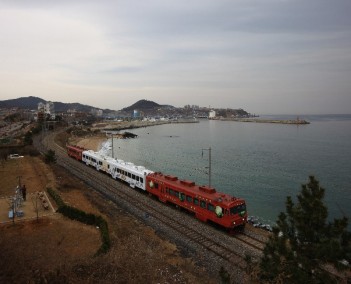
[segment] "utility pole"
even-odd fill
[[[111,134],[112,136],[112,158],[114,158],[114,140],[113,142],[114,138],[113,133]]]
[[[211,187],[211,147],[207,148],[209,149],[202,149],[202,157],[203,155],[203,151],[208,151],[209,153],[209,165],[208,167],[209,171],[208,176],[209,174],[209,187]]]
[[[23,176],[17,176],[18,180],[18,185],[21,189],[21,177]]]

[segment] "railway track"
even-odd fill
[[[265,246],[265,242],[254,238],[249,236],[245,234],[238,234],[233,237],[235,238],[254,248],[258,250],[259,251],[263,251],[263,250]]]
[[[177,217],[180,212],[172,209],[167,214],[169,207],[165,206],[159,202],[125,186],[120,181],[116,181],[104,173],[98,172],[93,168],[88,167],[84,164],[67,156],[65,149],[55,143],[53,135],[45,136],[47,147],[55,150],[57,158],[57,163],[64,167],[73,174],[82,179],[106,198],[123,208],[128,208],[133,207],[133,211],[141,212],[139,216],[146,216],[150,221],[161,223],[171,229],[176,234],[182,235],[190,242],[204,248],[217,257],[226,261],[241,270],[245,270],[246,266],[245,258],[248,254],[254,259],[258,259],[262,254],[264,243],[258,240],[243,234],[236,235],[231,239],[237,243],[231,244],[221,242],[210,234],[202,233],[186,221],[182,220],[184,218],[191,218],[182,213],[183,218]],[[36,146],[44,153],[46,149],[42,141],[37,141]],[[238,252],[238,246],[244,247],[243,251]]]

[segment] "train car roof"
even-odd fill
[[[136,172],[144,174],[144,173],[148,174],[154,172],[150,170],[145,168],[144,166],[137,166],[130,162],[126,162],[122,160],[118,159],[114,159],[109,161],[109,163],[112,165],[123,169],[129,171],[136,173]]]
[[[76,145],[66,145],[67,148],[75,149],[76,150],[81,151],[85,151],[88,150],[84,148]]]
[[[196,185],[195,182],[187,180],[182,180],[178,179],[178,177],[170,175],[165,175],[159,172],[156,172],[148,176],[153,177],[159,181],[174,187],[172,189],[176,190],[180,190],[200,196],[205,199],[210,200],[217,204],[222,204],[231,207],[231,206],[241,204],[245,202],[244,199],[235,197],[228,194],[224,193],[217,192],[215,188],[207,186]]]
[[[89,155],[97,159],[106,160],[115,160],[112,157],[103,155],[98,152],[94,152],[93,150],[87,150],[83,151],[85,155]]]
[[[130,171],[142,173],[145,174],[143,173],[149,174],[154,172],[152,171],[147,169],[143,166],[139,166],[132,164],[134,163],[126,162],[121,162],[123,163],[118,163],[118,166],[121,168],[123,168],[128,171],[128,170]]]

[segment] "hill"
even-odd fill
[[[0,101],[0,108],[19,108],[35,110],[38,108],[38,104],[41,102],[45,102],[47,101],[43,99],[38,97],[30,96],[28,97],[22,97],[15,99],[6,100]],[[58,112],[64,112],[68,110],[69,109],[76,109],[77,111],[88,112],[92,109],[95,109],[96,107],[85,105],[78,103],[71,103],[53,102],[55,106],[55,111]]]
[[[14,108],[33,109],[37,109],[40,102],[44,102],[46,101],[42,99],[37,97],[29,96],[31,97],[21,97],[16,99],[12,99],[0,101],[0,108]]]
[[[30,96],[28,97],[21,97],[19,98],[0,101],[0,108],[18,108],[36,110],[40,102],[47,102],[43,99],[38,97]],[[78,111],[89,112],[93,109],[97,109],[97,108],[89,105],[85,105],[78,103],[73,103],[53,102],[55,106],[55,112],[64,112],[70,109],[75,109]],[[153,110],[158,108],[167,107],[173,107],[171,106],[160,105],[154,102],[143,99],[126,108],[122,109],[122,111],[130,112],[136,109],[144,111],[149,110]],[[105,108],[104,112],[110,112],[111,110]]]
[[[169,107],[171,106],[160,105],[152,101],[147,101],[149,100],[142,99],[130,106],[122,109],[122,111],[126,111],[129,112],[135,110],[135,109],[144,111],[147,110],[151,110],[156,108]]]

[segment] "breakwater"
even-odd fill
[[[221,121],[227,121],[246,122],[263,123],[267,123],[286,124],[300,125],[311,124],[308,121],[299,119],[293,120],[280,120],[264,119],[260,119],[242,118],[222,118]]]

